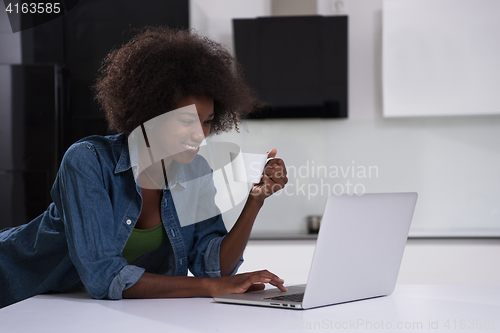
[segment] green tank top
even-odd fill
[[[142,255],[149,252],[155,250],[160,247],[167,238],[167,235],[162,223],[158,224],[160,225],[150,229],[136,229],[134,228],[122,252],[122,256],[126,259],[128,264],[130,264],[136,259]]]

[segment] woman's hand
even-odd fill
[[[275,286],[282,291],[288,290],[283,285],[284,281],[274,274],[266,270],[245,273],[217,278],[208,278],[209,286],[209,293],[211,297],[243,293],[249,291],[263,290],[265,287],[265,282]]]
[[[264,169],[263,175],[261,179],[260,183],[253,185],[249,195],[253,196],[255,199],[259,199],[262,201],[266,198],[270,196],[274,193],[280,190],[285,186],[288,181],[286,168],[283,160],[278,158],[274,158],[277,154],[277,150],[273,149],[268,154],[268,158],[272,158],[272,159],[268,161]]]

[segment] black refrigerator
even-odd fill
[[[63,95],[63,79],[61,67],[57,65],[0,65],[0,84],[2,88],[0,94],[0,198],[0,227],[7,227],[25,223],[37,216],[46,209],[50,201],[49,192],[57,170],[61,128],[59,122],[62,118],[62,107],[60,99]]]
[[[102,61],[110,50],[118,47],[135,35],[140,27],[161,25],[176,28],[189,28],[189,4],[188,0],[81,0],[62,16],[51,21],[20,32],[22,63],[10,64],[0,62],[0,229],[24,224],[43,213],[51,202],[50,192],[63,154],[72,143],[86,136],[111,134],[94,98],[91,87],[94,83]],[[0,44],[0,52],[9,46]]]

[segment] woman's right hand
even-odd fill
[[[262,270],[260,271],[245,273],[217,278],[208,278],[209,286],[209,293],[211,297],[221,296],[231,294],[237,294],[249,291],[263,290],[265,287],[265,282],[275,286],[282,291],[287,291],[286,287],[283,286],[284,280],[272,273],[266,270]]]

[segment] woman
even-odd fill
[[[190,32],[151,27],[145,29],[121,48],[110,53],[105,60],[95,87],[97,99],[101,104],[111,128],[120,134],[106,137],[94,136],[80,140],[67,150],[51,192],[53,202],[43,214],[28,224],[0,232],[0,307],[44,292],[69,290],[84,286],[92,297],[102,299],[212,296],[263,289],[263,283],[269,283],[284,291],[283,280],[268,271],[263,271],[234,275],[242,261],[241,257],[257,214],[266,198],[285,186],[287,182],[285,165],[282,160],[274,158],[277,150],[271,150],[261,183],[253,185],[246,204],[233,228],[227,233],[220,215],[181,227],[171,192],[186,184],[168,176],[163,190],[137,184],[132,170],[127,139],[132,131],[152,119],[173,110],[194,105],[196,119],[199,124],[198,130],[186,131],[181,117],[178,125],[165,131],[165,142],[177,141],[186,148],[164,160],[164,167],[182,170],[179,174],[189,173],[192,168],[207,169],[209,165],[196,153],[205,136],[237,128],[241,115],[253,111],[259,104],[242,78],[235,59],[219,44]],[[201,186],[180,188],[192,198],[207,195],[212,202],[215,193],[212,182],[206,182]],[[188,268],[196,277],[186,277]]]

